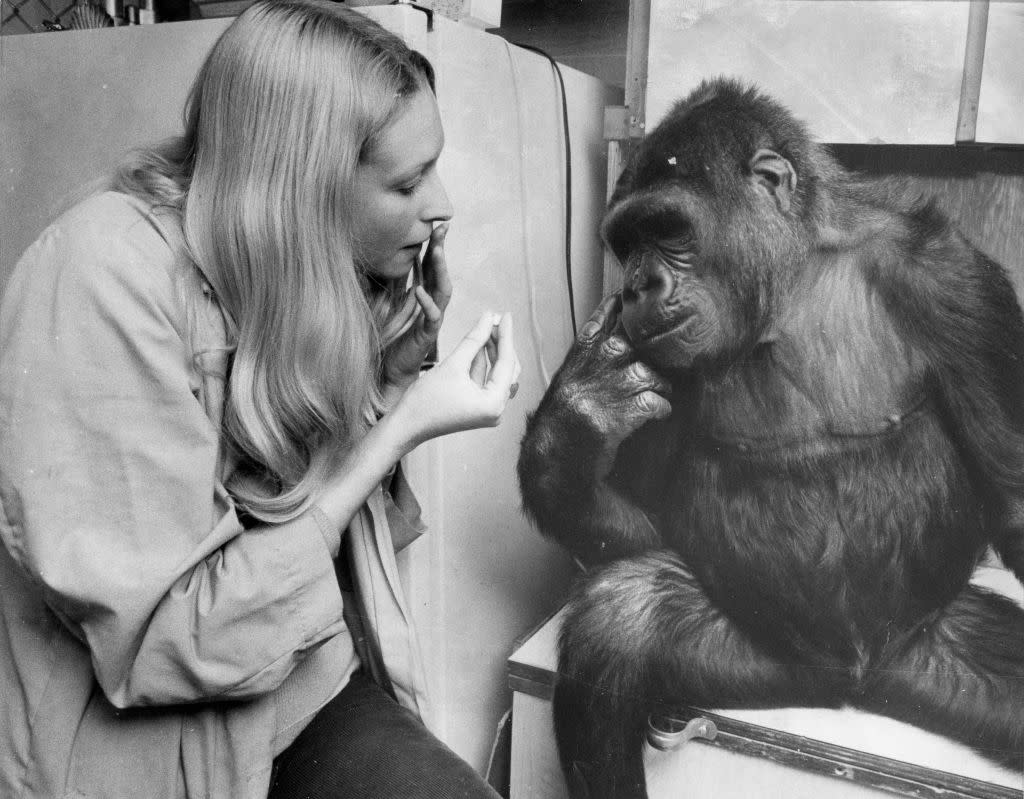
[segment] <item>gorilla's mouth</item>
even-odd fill
[[[678,369],[687,367],[693,362],[692,331],[698,320],[697,313],[690,313],[681,321],[673,320],[673,323],[654,331],[632,330],[625,320],[623,324],[630,341],[636,350],[650,365],[667,369]]]
[[[644,335],[637,346],[640,348],[656,348],[660,346],[668,339],[679,341],[683,339],[687,328],[692,325],[695,318],[694,316],[689,316],[683,321],[658,331]]]
[[[695,320],[697,315],[695,311],[675,312],[671,318],[654,324],[649,320],[637,319],[624,310],[621,315],[622,325],[629,337],[630,341],[636,348],[641,349],[647,346],[657,345],[667,338],[680,338],[684,340],[687,327],[691,326]]]

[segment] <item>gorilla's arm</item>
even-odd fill
[[[654,522],[614,475],[628,474],[628,483],[651,486],[663,472],[660,458],[651,455],[659,447],[628,447],[647,455],[634,460],[624,450],[625,464],[619,457],[620,444],[651,420],[667,417],[672,409],[662,394],[670,392],[667,382],[636,360],[631,347],[622,337],[608,332],[614,326],[617,297],[607,299],[583,328],[536,411],[529,419],[521,448],[518,471],[525,511],[532,517],[543,534],[556,540],[586,562],[592,563],[658,546],[661,539]],[[646,429],[637,434],[647,439]]]
[[[911,220],[911,231],[946,229],[945,235],[928,238],[926,247],[911,251],[901,264],[883,259],[873,280],[882,290],[906,339],[926,353],[937,394],[953,435],[978,481],[978,489],[986,499],[994,545],[1004,562],[1024,582],[1024,320],[1012,286],[1002,267],[967,243],[932,205],[925,205]]]

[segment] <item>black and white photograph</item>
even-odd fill
[[[1022,0],[0,0],[0,799],[1024,799],[1024,11]]]

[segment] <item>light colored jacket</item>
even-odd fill
[[[0,611],[0,797],[92,799],[255,799],[265,797],[273,758],[347,681],[359,660],[346,627],[334,561],[342,540],[321,514],[306,514],[288,523],[243,528],[227,490],[234,469],[219,442],[227,353],[224,320],[206,282],[182,252],[180,229],[171,216],[153,212],[134,198],[110,192],[92,197],[64,214],[25,252],[9,281],[0,315]],[[398,699],[422,716],[425,712],[422,668],[395,565],[392,537],[412,538],[422,529],[402,485],[403,509],[378,488],[349,527],[351,564]]]

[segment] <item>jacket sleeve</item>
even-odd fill
[[[286,524],[243,529],[217,473],[218,433],[203,411],[185,332],[182,294],[167,244],[138,217],[124,229],[89,218],[73,218],[49,230],[23,257],[10,281],[0,318],[0,532],[7,548],[43,594],[48,606],[89,649],[98,683],[114,706],[160,705],[252,697],[276,688],[307,651],[344,630],[342,603],[332,561],[338,538],[308,514]]]

